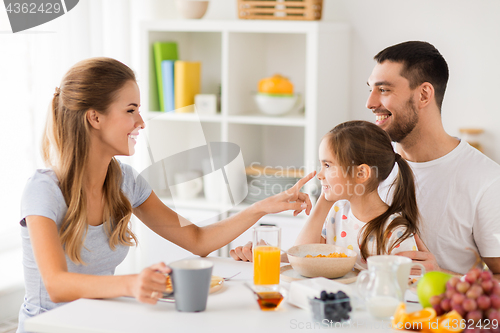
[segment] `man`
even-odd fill
[[[436,270],[464,274],[474,265],[476,258],[474,251],[478,253],[496,277],[500,279],[500,205],[497,201],[500,197],[500,166],[468,144],[446,133],[442,125],[441,108],[448,79],[448,67],[445,60],[435,47],[425,42],[411,41],[388,47],[373,57],[377,62],[368,81],[371,92],[366,105],[375,115],[376,123],[390,135],[399,154],[408,161],[415,175],[417,202],[421,218],[419,227],[422,239],[415,237],[420,251],[398,252],[423,264],[427,271]],[[251,260],[251,242],[245,246],[230,251],[234,259]],[[398,172],[396,168],[379,189],[382,198],[390,201],[390,185]]]
[[[376,123],[390,135],[395,144],[396,151],[409,162],[415,175],[417,202],[421,217],[420,223],[421,239],[416,236],[419,251],[399,252],[423,264],[427,270],[439,270],[464,274],[471,268],[476,260],[475,253],[466,248],[476,250],[493,273],[500,274],[500,206],[497,201],[500,197],[500,166],[467,143],[449,135],[444,130],[441,117],[441,108],[448,78],[448,67],[445,60],[435,47],[425,42],[411,41],[389,47],[378,53],[374,58],[377,62],[368,81],[370,92],[366,107],[376,116]],[[382,186],[379,190],[382,198],[387,198],[388,186]],[[394,169],[385,184],[390,184],[396,174]]]

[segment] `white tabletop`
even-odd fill
[[[210,257],[205,259],[214,262],[213,275],[227,277],[241,271],[234,279],[225,282],[223,288],[209,296],[206,311],[195,313],[179,312],[175,310],[175,304],[159,302],[155,305],[142,304],[131,298],[120,298],[100,300],[90,299],[80,299],[32,318],[25,322],[25,330],[32,332],[71,333],[90,332],[98,333],[179,332],[196,332],[217,328],[217,333],[226,332],[261,332],[306,331],[329,327],[325,323],[315,322],[309,312],[289,304],[286,298],[276,311],[261,311],[251,292],[242,283],[252,280],[253,269],[251,263],[239,262],[226,258]],[[338,329],[355,332],[371,332],[375,329],[379,332],[392,332],[387,321],[375,320],[365,310],[351,312],[351,321],[337,324]],[[407,303],[408,312],[421,309],[419,304]],[[288,287],[289,283],[283,283],[284,288]]]

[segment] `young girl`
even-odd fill
[[[370,255],[390,254],[417,249],[413,235],[418,233],[418,211],[416,203],[414,179],[411,169],[405,160],[394,151],[388,134],[373,123],[362,121],[348,121],[337,126],[324,136],[319,147],[319,157],[321,164],[321,170],[317,176],[322,186],[322,193],[310,217],[296,240],[296,244],[320,243],[335,244],[354,250],[358,255],[357,268],[366,268],[366,260]],[[379,183],[388,177],[396,162],[400,170],[394,185],[394,199],[389,207],[380,197],[377,190]]]
[[[92,58],[78,63],[69,70],[54,94],[43,142],[43,158],[50,168],[37,170],[27,182],[21,204],[23,259],[26,292],[24,302],[20,310],[18,332],[23,332],[25,319],[54,308],[60,303],[83,298],[107,298],[132,295],[141,302],[155,304],[165,287],[165,275],[171,271],[163,262],[144,269],[140,274],[113,276],[116,267],[126,256],[130,246],[135,244],[136,238],[128,225],[133,213],[151,229],[166,239],[200,256],[204,256],[233,240],[266,214],[292,209],[296,215],[305,209],[308,215],[311,206],[308,196],[298,190],[315,174],[304,177],[292,189],[256,203],[238,214],[203,228],[190,223],[163,204],[144,179],[129,166],[118,161],[114,155],[133,155],[137,135],[145,125],[139,113],[140,97],[134,73],[124,64],[110,58]]]

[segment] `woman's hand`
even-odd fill
[[[134,276],[131,290],[132,294],[139,302],[153,304],[157,303],[158,298],[162,296],[162,292],[166,289],[166,274],[170,273],[171,269],[162,262],[146,268],[139,274]]]
[[[254,204],[258,210],[266,214],[277,213],[288,210],[294,210],[294,217],[300,213],[305,209],[308,216],[312,208],[312,204],[307,193],[300,192],[300,189],[310,180],[316,175],[316,171],[314,171],[301,179],[291,188],[280,193],[265,199]]]

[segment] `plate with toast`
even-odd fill
[[[166,288],[164,292],[162,297],[158,299],[160,301],[173,303],[175,300],[173,295],[173,291],[172,282],[170,276],[167,276]],[[209,294],[212,294],[222,289],[224,283],[224,279],[221,277],[212,275],[211,280],[209,292]]]

